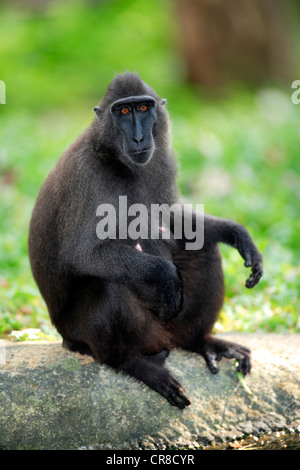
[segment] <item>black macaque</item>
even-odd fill
[[[222,357],[235,359],[238,363],[238,370],[246,375],[250,370],[250,351],[245,347],[212,337],[211,332],[223,302],[224,286],[220,255],[217,243],[226,243],[236,248],[252,272],[245,285],[251,289],[262,277],[262,258],[246,229],[237,223],[209,216],[204,216],[204,244],[200,250],[186,250],[184,238],[132,239],[118,236],[119,220],[117,216],[116,238],[99,239],[96,232],[98,222],[97,209],[100,204],[110,204],[118,210],[120,196],[127,196],[127,205],[141,203],[148,208],[153,204],[166,204],[170,206],[179,201],[176,183],[176,163],[170,145],[169,122],[164,101],[135,74],[125,73],[113,79],[100,105],[95,107],[96,118],[90,126],[64,153],[46,180],[38,196],[31,220],[29,238],[29,253],[33,274],[50,313],[51,320],[63,338],[64,345],[73,351],[91,355],[96,361],[106,364],[143,382],[166,398],[170,404],[182,409],[191,403],[179,382],[163,364],[171,349],[178,347],[201,354],[212,373],[218,373],[218,363]],[[196,211],[193,215],[194,223],[198,216]]]

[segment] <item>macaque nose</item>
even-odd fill
[[[140,143],[143,139],[143,132],[141,123],[140,123],[138,118],[135,116],[134,115],[133,122],[133,139],[136,143]]]
[[[135,134],[134,137],[134,141],[138,143],[140,143],[143,139],[143,138],[142,134]]]

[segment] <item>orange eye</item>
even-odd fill
[[[125,107],[124,106],[121,110],[121,112],[124,116],[125,115],[129,113],[129,108]]]
[[[139,109],[139,110],[143,112],[147,110],[147,106],[145,105],[141,105]]]

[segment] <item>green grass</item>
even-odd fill
[[[182,80],[180,63],[172,44],[174,28],[169,2],[131,0],[127,2],[101,2],[92,8],[83,3],[54,2],[46,13],[34,13],[9,9],[1,11],[0,43],[1,80],[6,81],[7,93],[6,105],[0,105],[0,337],[7,337],[14,329],[39,328],[46,334],[53,333],[46,309],[31,275],[27,252],[27,240],[30,215],[41,184],[61,153],[88,124],[93,118],[92,108],[99,101],[114,73],[128,69],[136,71],[164,97],[168,98],[168,108],[171,114],[174,146],[180,166],[179,183],[183,195],[194,203],[205,203],[205,213],[236,220],[247,227],[264,255],[264,276],[259,285],[250,291],[243,286],[249,274],[237,252],[229,247],[222,247],[226,286],[226,299],[218,327],[227,330],[252,331],[300,331],[299,315],[300,259],[299,235],[300,183],[300,105],[292,105],[290,88],[280,90],[270,87],[255,91],[236,85],[223,98],[211,99],[199,90],[188,87]]]

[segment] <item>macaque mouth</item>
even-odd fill
[[[133,154],[137,155],[145,153],[151,151],[151,148],[142,148],[144,149],[140,149],[133,152]]]

